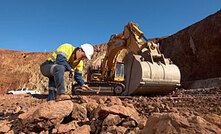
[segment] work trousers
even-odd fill
[[[66,70],[64,66],[62,65],[54,64],[53,62],[49,61],[45,61],[45,62],[41,64],[40,69],[42,74],[47,77],[49,78],[49,93],[47,101],[48,99],[48,101],[53,100],[57,99],[56,98],[56,94],[65,94],[65,90],[64,75],[65,70]]]

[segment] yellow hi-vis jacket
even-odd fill
[[[52,63],[56,63],[57,54],[61,54],[62,55],[67,58],[66,59],[66,60],[69,65],[75,70],[82,72],[83,68],[83,62],[81,59],[80,61],[75,59],[75,54],[73,53],[76,48],[74,47],[70,44],[64,44],[59,47],[57,49],[48,59],[48,60],[54,62]]]

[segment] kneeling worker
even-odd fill
[[[73,76],[73,72],[74,73],[74,77],[77,83],[81,86],[83,90],[87,90],[91,89],[85,84],[84,85],[84,80],[82,79],[83,61],[85,59],[89,59],[90,61],[92,54],[93,56],[94,49],[92,45],[88,44],[84,44],[79,47],[74,47],[70,44],[64,44],[57,48],[57,49],[45,62],[41,64],[40,69],[42,74],[47,77],[49,78],[49,93],[47,101],[54,100],[58,100],[67,99],[68,97],[65,93],[64,73],[65,71],[69,71],[70,72],[70,76]]]

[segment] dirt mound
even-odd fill
[[[20,51],[12,50],[1,48],[0,49],[0,54],[6,54],[19,53],[28,53],[25,51]]]
[[[188,81],[204,79],[218,77],[220,77],[221,71],[221,37],[221,10],[214,14],[180,31],[175,34],[163,39],[159,40],[161,52],[167,57],[171,58],[174,63],[180,68],[182,76],[182,82]]]
[[[50,52],[45,53],[29,52],[24,52],[5,50],[7,51],[3,51],[0,55],[0,63],[1,61],[0,68],[0,76],[1,74],[0,83],[0,94],[4,94],[5,93],[9,90],[14,90],[18,88],[25,87],[41,90],[39,89],[43,89],[46,85],[46,81],[47,81],[40,73],[39,67],[42,62],[47,59],[47,57],[52,53]]]
[[[52,53],[53,52],[31,52],[17,51],[5,49],[0,48],[0,53],[0,76],[1,74],[0,83],[0,94],[4,94],[9,90],[14,90],[18,88],[26,87],[30,88],[35,89],[42,92],[42,93],[47,90],[48,83],[48,79],[41,74],[40,71],[40,64],[44,62]],[[103,55],[104,58],[106,48],[106,44],[102,44],[100,45],[93,46],[95,47],[95,52],[93,56],[91,61],[85,61],[84,64],[84,68],[83,72],[84,74],[84,78],[86,81],[87,69],[90,64],[94,64],[95,63],[97,59],[101,59]],[[73,82],[68,79],[68,73],[65,73],[65,80],[66,84],[67,92],[71,92],[71,83]]]

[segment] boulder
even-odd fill
[[[186,118],[176,113],[156,113],[149,117],[145,126],[142,133],[144,134],[157,133],[169,134],[174,133],[172,134],[185,133],[221,133],[221,129],[220,129],[215,125],[211,123],[208,122],[201,117],[199,116],[192,115],[188,118]]]
[[[82,121],[87,119],[87,111],[86,107],[82,104],[73,103],[73,108],[71,117],[75,120]]]
[[[95,114],[95,118],[104,119],[110,114],[119,115],[120,117],[124,117],[124,118],[128,117],[136,121],[137,124],[138,122],[138,124],[142,122],[141,118],[140,118],[138,113],[135,109],[130,107],[126,107],[122,105],[113,105],[109,107],[102,105],[103,106],[99,106],[96,110]]]
[[[73,104],[72,101],[68,100],[70,101],[58,101],[60,102],[51,101],[43,103],[31,109],[26,113],[21,114],[18,118],[19,118],[21,122],[29,131],[40,132],[40,131],[48,129],[57,124],[61,123],[65,116],[66,118],[71,113],[73,108]]]
[[[66,133],[72,130],[74,130],[79,127],[78,122],[79,121],[73,121],[67,124],[60,124],[55,128],[57,128],[57,132],[55,133]]]
[[[104,119],[103,124],[103,126],[111,126],[118,125],[121,121],[122,120],[119,115],[116,115],[110,114]]]

